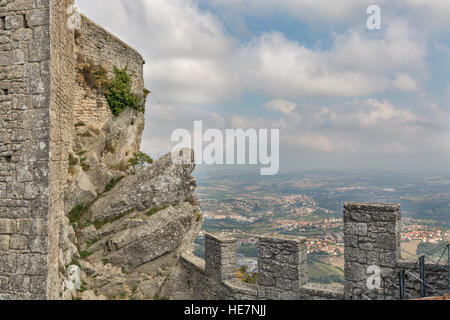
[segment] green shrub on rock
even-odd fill
[[[127,73],[127,66],[122,70],[114,66],[114,73],[115,77],[107,84],[105,95],[109,107],[114,115],[120,115],[126,108],[131,107],[136,109],[140,109],[139,103],[140,99],[135,93],[131,92],[131,80]]]
[[[134,153],[134,158],[129,159],[129,165],[136,169],[140,169],[149,165],[153,163],[153,159],[147,154],[143,152],[139,151],[140,152]]]

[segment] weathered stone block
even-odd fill
[[[23,72],[25,77],[36,77],[40,75],[40,64],[38,63],[26,63],[24,66]]]
[[[24,26],[24,17],[21,15],[14,15],[12,16],[6,16],[5,21],[5,28],[8,30],[12,29],[16,29],[23,28]]]
[[[7,66],[11,65],[12,57],[12,53],[10,52],[2,52],[0,56],[0,66]]]
[[[1,253],[0,251],[0,273],[14,273],[16,268],[16,254],[11,252],[7,253]]]
[[[258,275],[258,284],[261,286],[274,286],[276,281],[274,277],[264,272],[259,272]]]
[[[8,251],[9,247],[9,239],[10,237],[6,235],[0,235],[0,252],[3,252]]]
[[[9,281],[8,286],[8,290],[12,292],[26,293],[29,292],[30,283],[30,279],[28,276],[18,275],[11,275]]]
[[[45,61],[50,59],[50,48],[48,40],[44,39],[34,39],[29,42],[29,48],[28,46],[29,54],[29,61],[32,62],[38,62]]]
[[[27,14],[28,26],[31,27],[40,26],[49,24],[49,10],[47,9],[36,9],[38,10],[33,10],[28,16]]]
[[[347,235],[366,236],[367,234],[367,223],[362,223],[348,222],[345,224],[344,233]]]
[[[346,260],[344,270],[345,278],[348,279],[352,279],[352,281],[365,281],[366,279],[366,271],[367,267],[363,264],[357,263],[359,262],[347,262]]]
[[[15,220],[11,219],[0,219],[0,234],[14,234],[16,231],[16,224]]]
[[[350,247],[346,247],[345,250],[345,257],[346,261],[352,261],[362,263],[366,263],[367,261],[367,255],[366,251],[363,251],[358,248]]]
[[[19,11],[20,10],[28,10],[33,9],[34,3],[36,1],[24,0],[13,0],[15,1],[10,1],[11,7],[10,9]]]
[[[48,272],[47,267],[48,269],[47,257],[46,255],[36,254],[17,254],[17,266],[16,273],[20,275],[44,275]]]
[[[27,235],[38,235],[43,236],[48,234],[48,227],[47,222],[43,219],[22,219],[17,222],[17,232],[18,234]]]
[[[30,78],[29,81],[29,93],[34,94],[44,94],[49,91],[50,82],[48,77],[40,77],[38,78]]]
[[[0,290],[6,291],[8,290],[9,278],[10,277],[0,276]]]
[[[17,250],[23,250],[27,248],[27,237],[20,235],[12,235],[10,239],[10,249]]]
[[[396,250],[397,248],[397,237],[395,233],[381,233],[383,234],[378,234],[375,243],[375,247],[390,250]]]
[[[36,6],[35,4],[35,8],[48,8],[50,3],[50,0],[35,0]]]
[[[379,254],[380,256],[380,266],[387,267],[395,267],[397,263],[397,253],[396,251],[393,251],[389,252],[383,252]]]
[[[44,254],[48,252],[47,237],[45,236],[32,236],[28,238],[28,246],[31,252],[33,253],[37,253]]]
[[[33,31],[33,39],[49,39],[50,37],[50,30],[49,26],[38,26],[40,27],[35,27]]]
[[[345,235],[345,245],[348,247],[357,247],[358,245],[358,237],[353,235]]]
[[[32,30],[30,29],[19,29],[15,31],[13,35],[13,39],[18,41],[25,42],[31,39],[32,37]]]
[[[32,96],[32,104],[34,108],[38,108],[39,109],[44,108],[48,108],[50,104],[49,94],[38,94]]]
[[[24,64],[27,62],[28,58],[28,52],[27,48],[22,48],[24,49],[17,49],[12,52],[12,63],[15,64]]]
[[[26,110],[32,108],[32,97],[28,95],[14,95],[12,98],[12,105],[11,105],[13,110]]]
[[[30,289],[29,289],[31,293],[41,293],[46,291],[46,277],[44,276],[30,276]]]
[[[364,222],[366,223],[371,221],[372,219],[371,215],[369,213],[365,212],[354,211],[348,210],[344,210],[344,220],[345,222],[349,221],[360,222]]]
[[[371,265],[375,265],[379,266],[380,264],[380,254],[379,252],[371,251],[367,251],[367,264]]]

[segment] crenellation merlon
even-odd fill
[[[284,293],[288,292],[295,293],[299,293],[299,287],[307,282],[307,250],[305,238],[273,234],[259,236],[258,265],[258,286],[267,288],[265,293],[271,295],[279,295],[281,299]],[[266,292],[270,289],[270,293]]]
[[[207,233],[205,235],[205,273],[219,281],[228,280],[232,279],[236,277],[237,253],[237,240],[223,235],[215,235]]]
[[[367,273],[370,267],[376,267],[381,268],[383,276],[394,272],[400,255],[400,222],[401,216],[400,205],[396,204],[369,203],[355,202],[346,202],[344,206],[343,214],[344,218],[344,240],[345,252],[344,257],[345,293],[346,299],[353,299],[356,292],[363,290],[366,286]]]

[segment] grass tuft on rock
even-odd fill
[[[90,256],[92,253],[89,251],[81,251],[80,254],[81,259],[83,259],[83,260]]]
[[[89,205],[81,204],[83,205],[78,205],[76,206],[69,212],[68,217],[71,224],[76,223],[79,227],[81,224],[81,217],[88,211],[90,206]]]
[[[121,181],[124,177],[119,177],[115,178],[111,179],[111,180],[105,188],[104,193],[111,191],[117,184],[117,183]]]
[[[165,209],[169,207],[167,206],[157,206],[153,207],[146,212],[147,217],[148,216],[151,216],[155,214],[160,211],[164,210]]]
[[[97,221],[93,223],[96,229],[98,230],[100,229],[106,224],[114,222],[136,211],[134,210],[136,209],[130,209],[112,218],[106,219],[101,221]]]

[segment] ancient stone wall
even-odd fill
[[[134,49],[87,18],[84,14],[81,17],[81,28],[76,35],[76,53],[78,60],[83,59],[87,59],[92,61],[96,64],[104,66],[107,69],[109,77],[113,77],[113,67],[114,65],[121,69],[128,65],[128,74],[131,79],[132,91],[142,96],[144,88],[143,69],[144,60],[141,55]],[[76,122],[82,122],[93,127],[100,128],[110,119],[112,115],[104,95],[96,89],[92,89],[82,81],[77,81],[76,87],[75,106]]]
[[[220,235],[206,234],[205,241],[205,261],[191,255],[184,255],[181,260],[183,268],[186,272],[186,278],[192,290],[194,299],[254,300],[258,299],[269,300],[332,299],[343,299],[343,293],[342,289],[329,286],[307,283],[306,256],[306,239],[280,235],[267,235],[259,237],[258,278],[258,284],[247,284],[236,278],[236,240]]]
[[[345,288],[322,285],[307,282],[307,255],[305,239],[280,235],[261,236],[259,240],[258,267],[258,285],[250,285],[236,279],[236,274],[232,272],[232,264],[236,267],[236,260],[230,258],[230,254],[235,251],[235,240],[226,237],[206,234],[205,256],[206,262],[191,255],[185,255],[182,260],[183,267],[186,271],[195,299],[245,299],[249,300],[260,299],[279,300],[288,299],[313,300],[366,299],[399,299],[398,280],[398,272],[405,269],[405,299],[420,298],[419,268],[417,263],[405,262],[400,258],[400,206],[392,204],[362,203],[349,202],[344,204]],[[438,265],[427,263],[425,267],[425,279],[436,291],[426,287],[427,294],[439,295],[448,291],[448,267],[443,263]],[[380,267],[380,276],[387,279],[386,286],[377,289],[367,290],[368,278],[373,275],[372,266]],[[226,254],[219,254],[225,250]]]
[[[58,121],[67,116],[67,111],[70,106],[70,93],[64,93],[64,88],[58,88],[59,84],[67,85],[72,79],[71,63],[66,64],[72,38],[65,28],[67,6],[72,2],[68,1],[19,0],[9,0],[0,2],[0,137],[0,299],[41,299],[53,297],[58,276],[58,237],[57,217],[60,213],[61,200],[58,194],[62,182],[63,158],[63,147],[67,141],[61,129],[65,124]]]

